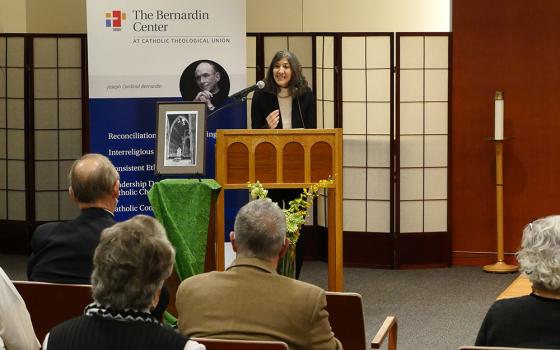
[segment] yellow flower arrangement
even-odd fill
[[[304,188],[299,198],[297,198],[289,202],[289,206],[287,209],[283,209],[286,217],[287,237],[291,245],[295,245],[299,238],[301,230],[301,228],[305,222],[308,214],[308,210],[311,205],[313,198],[317,197],[321,188],[325,188],[334,183],[334,181],[330,178],[325,180],[321,180],[317,183],[312,185],[308,188]],[[265,189],[259,181],[252,183],[248,183],[248,186],[252,199],[268,199],[268,190]]]

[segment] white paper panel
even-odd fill
[[[448,36],[426,36],[425,39],[425,58],[426,68],[448,68],[449,55],[448,48]]]
[[[369,168],[367,171],[368,176],[367,187],[367,199],[384,200],[390,200],[390,169]]]
[[[422,200],[424,196],[423,189],[423,169],[400,169],[400,200]]]
[[[8,211],[8,220],[26,220],[25,192],[15,191],[8,191],[8,204],[9,202]]]
[[[385,69],[381,70],[367,70],[367,101],[386,102],[390,102],[390,95],[391,91],[390,86],[390,82],[391,74],[389,69]]]
[[[365,68],[365,37],[342,37],[342,50],[343,54],[342,65],[343,69],[352,68],[362,69]]]
[[[420,167],[424,166],[423,159],[423,136],[408,136],[404,135],[400,137],[400,167]]]
[[[425,132],[428,134],[448,134],[448,106],[447,102],[425,102]]]
[[[373,232],[390,233],[390,202],[374,201],[367,201],[367,232]]]
[[[423,226],[422,222],[423,216],[423,206],[421,201],[408,201],[400,203],[400,233],[417,232],[423,232]]]
[[[346,231],[365,232],[366,200],[343,200],[343,230]]]
[[[367,163],[369,167],[390,167],[390,136],[384,136],[380,135],[378,136],[368,136],[367,140],[368,146]]]
[[[387,36],[381,36],[377,37],[366,37],[367,57],[367,68],[391,68],[390,57],[390,38]]]
[[[401,70],[400,89],[400,100],[408,102],[418,102],[423,100],[424,91],[423,72],[422,70]]]
[[[366,167],[366,136],[361,136],[343,135],[343,166],[353,166]]]
[[[430,167],[435,166],[433,167],[447,166],[447,152],[448,148],[446,135],[427,135],[425,138],[425,166]]]
[[[367,103],[367,113],[368,117],[367,124],[367,130],[368,134],[390,134],[390,123],[391,119],[390,108],[390,103]]]
[[[427,199],[447,199],[447,168],[426,168],[424,171],[424,187],[425,191],[424,198]]]
[[[424,68],[424,58],[423,37],[419,36],[413,36],[409,37],[400,37],[400,68]]]
[[[425,101],[448,101],[448,70],[425,70]]]
[[[424,205],[424,215],[425,219],[424,226],[425,231],[430,232],[443,232],[447,231],[447,201],[426,201]]]
[[[366,97],[366,78],[364,70],[343,70],[343,101],[365,101]]]
[[[343,130],[344,134],[366,134],[366,104],[361,102],[343,102]]]
[[[401,135],[405,134],[420,135],[424,133],[423,107],[423,103],[400,103],[400,131]]]
[[[345,199],[366,199],[366,168],[343,168],[343,194]]]

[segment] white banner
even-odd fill
[[[214,178],[215,129],[246,128],[246,106],[242,103],[234,103],[220,110],[230,102],[229,95],[246,87],[246,57],[245,0],[216,1],[170,0],[155,1],[141,0],[87,0],[90,133],[90,151],[107,155],[119,170],[121,177],[121,190],[116,215],[117,220],[122,220],[137,214],[151,214],[152,210],[146,194],[153,183],[161,178],[155,171],[157,103],[164,101],[203,101],[214,115],[206,119],[205,158],[196,160],[205,163],[205,177]],[[189,154],[183,146],[180,153],[175,149],[172,157],[189,159]],[[233,222],[234,214],[226,218],[227,223]]]
[[[208,60],[218,64],[228,75],[231,93],[246,87],[246,57],[245,0],[211,1],[199,1],[169,0],[156,2],[147,0],[87,0],[89,89],[90,98],[169,97],[181,96],[180,85],[181,74],[195,61]],[[191,67],[188,73],[194,72],[195,67]]]

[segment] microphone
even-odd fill
[[[259,81],[255,84],[242,90],[228,97],[231,99],[238,99],[245,98],[249,93],[253,91],[262,89],[265,87],[265,83],[261,80],[262,81]]]

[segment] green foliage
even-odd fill
[[[317,183],[312,185],[308,188],[304,188],[299,198],[297,198],[289,202],[289,208],[283,210],[286,216],[287,236],[291,244],[295,244],[299,239],[301,228],[305,222],[308,214],[308,210],[311,205],[313,198],[317,197],[321,188],[325,188],[334,183],[334,181],[330,178],[326,180],[321,180]],[[248,183],[248,186],[252,199],[263,199],[267,198],[268,192],[259,181],[252,183]]]

